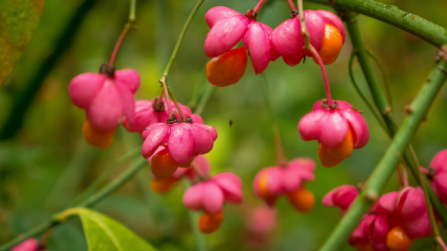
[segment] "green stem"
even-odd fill
[[[275,114],[272,108],[271,103],[268,97],[269,90],[268,85],[267,79],[265,75],[266,74],[262,74],[263,78],[264,78],[262,91],[265,107],[266,105],[267,113],[269,114],[269,118],[274,138],[275,147],[277,154],[277,161],[279,166],[285,166],[287,162],[284,156],[283,148],[281,142],[280,134],[279,132],[279,128],[276,122],[275,115]]]
[[[383,78],[386,94],[389,106],[393,109],[393,104],[391,92],[390,86],[384,69],[373,52],[371,50],[367,50],[368,54],[375,62],[379,68],[379,69],[381,72]]]
[[[407,117],[400,128],[395,135],[391,144],[370,177],[369,181],[342,220],[334,230],[329,238],[320,250],[324,251],[341,250],[347,242],[349,237],[363,216],[374,202],[378,199],[381,191],[387,183],[391,176],[402,154],[407,147],[410,140],[416,131],[420,123],[425,117],[429,108],[443,84],[447,76],[440,68],[447,69],[447,62],[441,61],[434,70],[430,73],[429,80],[423,86],[411,106],[414,112]]]
[[[349,31],[354,51],[357,51],[358,58],[366,80],[376,105],[380,112],[387,126],[390,137],[394,137],[397,131],[398,127],[393,114],[386,97],[380,89],[379,85],[376,81],[371,67],[369,61],[368,53],[362,40],[360,29],[356,20],[356,15],[352,13],[347,13],[344,17],[348,31]],[[421,186],[425,186],[429,183],[427,179],[423,178],[421,181],[419,178],[419,166],[417,158],[410,144],[403,154],[403,157],[416,179]],[[429,198],[439,215],[444,225],[447,225],[447,212],[445,208],[439,200],[432,188],[428,184],[427,189],[428,194],[425,194],[425,198]]]
[[[181,44],[183,40],[187,30],[192,20],[196,14],[200,7],[204,1],[205,0],[198,0],[194,8],[191,12],[186,22],[185,23],[181,32],[178,39],[173,52],[165,69],[163,75],[168,75],[172,65],[175,59]]]
[[[170,96],[174,103],[177,109],[180,114],[181,119],[184,121],[186,121],[186,118],[178,102],[175,97],[175,96],[169,88],[168,90],[169,96]]]
[[[111,54],[110,61],[109,59],[108,65],[110,66],[114,66],[116,59],[117,56],[123,42],[129,31],[133,29],[135,27],[136,15],[136,0],[130,0],[130,6],[128,23],[125,24],[124,28],[117,41]]]
[[[388,129],[386,126],[383,121],[377,113],[376,109],[373,106],[366,97],[360,89],[355,80],[352,68],[353,64],[353,62],[356,56],[355,52],[352,52],[350,57],[348,69],[350,78],[353,85],[358,94],[366,104],[378,122],[387,133],[388,135],[389,133]]]
[[[194,111],[194,113],[200,115],[203,111],[205,107],[206,104],[214,91],[215,89],[216,91],[216,87],[210,84],[208,84],[202,95],[199,102]]]
[[[306,0],[308,1],[322,4],[331,5],[336,9],[344,9],[349,10],[366,15],[397,27],[412,34],[421,38],[437,47],[440,47],[447,44],[447,30],[444,28],[418,16],[402,10],[395,6],[385,4],[371,0]]]
[[[199,230],[197,226],[197,225],[199,218],[199,212],[191,211],[193,210],[188,210],[189,218],[190,218],[190,222],[193,234],[196,241],[197,249],[199,251],[206,251],[208,250],[207,246],[206,237]],[[190,185],[186,179],[182,179],[183,185],[185,192],[190,186]]]
[[[76,207],[91,207],[105,198],[132,178],[136,173],[147,165],[147,160],[142,158],[134,163],[114,180],[97,192],[75,206]],[[36,235],[40,234],[49,228],[57,225],[61,222],[57,221],[59,213],[55,213],[48,222],[44,223],[12,240],[0,246],[0,251],[6,251],[10,249],[18,244],[24,240]]]
[[[111,165],[92,183],[80,194],[69,204],[69,207],[73,207],[78,204],[93,193],[93,191],[97,190],[116,170],[119,167],[126,162],[136,157],[141,154],[141,147],[137,147],[136,149],[130,151],[123,156]]]
[[[136,17],[136,4],[137,0],[130,0],[130,4],[129,17],[129,22],[131,23],[135,23]]]

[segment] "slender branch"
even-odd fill
[[[350,209],[346,214],[341,222],[337,226],[323,246],[320,250],[324,251],[341,250],[346,243],[346,241],[361,219],[370,207],[379,197],[381,191],[387,183],[393,172],[403,152],[408,145],[411,138],[416,131],[420,123],[425,117],[431,105],[442,86],[447,76],[438,68],[447,69],[447,62],[441,61],[430,74],[429,79],[432,80],[426,82],[414,100],[411,106],[414,112],[407,117],[400,128],[395,135],[391,144],[370,177],[370,179]]]
[[[164,71],[163,76],[168,76],[169,72],[178,52],[178,51],[183,40],[187,30],[192,20],[196,14],[198,10],[204,1],[205,0],[198,0],[198,1],[193,9],[183,27],[171,56],[167,65]]]
[[[352,67],[353,66],[353,62],[356,56],[356,54],[353,50],[350,57],[348,69],[350,78],[353,85],[358,94],[366,104],[378,122],[387,133],[388,135],[389,133],[388,129],[386,126],[383,121],[377,113],[376,109],[373,106],[368,100],[361,90],[360,89],[355,80]]]
[[[264,78],[262,91],[264,103],[266,107],[270,122],[273,134],[275,144],[275,148],[277,153],[277,162],[279,166],[285,166],[287,162],[284,156],[283,149],[281,142],[281,140],[278,126],[275,118],[275,114],[272,108],[271,103],[269,100],[268,95],[269,92],[268,87],[268,83],[265,74],[262,74],[263,78]]]
[[[200,115],[203,111],[207,102],[216,88],[215,86],[208,84],[202,95],[199,102],[194,111],[194,113]]]
[[[170,89],[168,87],[168,91],[170,96],[174,102],[175,105],[183,121],[186,121],[186,118],[183,112],[183,111],[180,106],[174,95]]]
[[[288,3],[292,11],[296,11],[297,10],[292,0],[287,0]]]
[[[199,219],[199,212],[191,211],[193,210],[188,210],[188,212],[190,220],[191,228],[195,238],[198,251],[206,251],[208,250],[207,246],[206,237],[199,230],[197,226],[197,223]],[[182,179],[183,185],[185,192],[190,186],[190,185],[186,179]]]
[[[136,9],[136,0],[130,0],[130,5],[129,18],[128,23],[125,24],[124,28],[117,41],[115,45],[109,60],[108,65],[110,66],[114,66],[116,59],[117,56],[123,42],[129,31],[133,29],[135,26],[135,21],[136,15],[135,17]]]
[[[137,0],[130,0],[130,4],[129,17],[129,22],[131,23],[135,23],[136,17],[136,4]]]
[[[378,84],[375,79],[372,69],[370,65],[367,51],[361,37],[360,29],[356,20],[356,15],[352,13],[347,13],[344,17],[348,31],[349,31],[353,48],[357,53],[360,65],[364,74],[367,83],[374,100],[376,107],[378,108],[387,127],[390,137],[394,137],[397,131],[398,127],[393,114],[386,97],[380,89]],[[428,180],[424,178],[420,181],[419,176],[419,167],[416,155],[415,155],[410,144],[409,147],[404,151],[403,156],[404,159],[419,184],[429,184]],[[425,198],[429,197],[432,203],[440,217],[444,225],[447,226],[447,211],[435,193],[430,186],[427,186],[428,194]]]
[[[159,81],[161,85],[163,92],[165,96],[166,102],[168,113],[168,114],[170,117],[172,113],[170,100],[169,95],[168,89],[167,86],[167,75],[163,75],[163,77]]]
[[[305,20],[304,12],[303,7],[303,0],[297,0],[297,2],[299,14],[300,19],[301,29],[302,34],[305,39],[305,44],[304,49],[310,49],[311,44],[310,43],[310,35],[308,32]]]
[[[101,201],[132,178],[137,172],[147,165],[147,161],[143,158],[140,158],[114,180],[100,190],[89,197],[83,201],[76,205],[76,207],[90,207]],[[58,217],[59,213],[55,213],[48,222],[43,223],[35,228],[0,246],[0,251],[7,251],[21,242],[31,237],[42,233],[47,229],[55,226],[59,224]]]
[[[342,9],[349,10],[366,15],[397,27],[414,35],[417,36],[439,48],[446,44],[447,44],[447,30],[444,28],[425,19],[411,13],[401,10],[395,6],[385,4],[371,0],[306,0],[306,1],[323,4],[331,5],[336,9]]]
[[[260,0],[253,10],[255,11],[253,12],[258,12],[258,11],[264,3],[266,1],[264,0]]]
[[[371,50],[367,50],[368,54],[375,62],[379,68],[379,69],[381,72],[383,78],[385,89],[386,96],[390,107],[393,109],[393,104],[391,92],[389,82],[386,76],[385,70],[384,69],[373,52]]]
[[[96,180],[92,183],[80,194],[69,204],[69,207],[73,207],[78,204],[89,196],[103,184],[112,174],[119,167],[123,164],[131,159],[136,157],[141,154],[141,147],[137,147],[136,149],[130,151],[123,156],[114,163],[103,172],[101,174]]]

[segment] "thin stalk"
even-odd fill
[[[253,12],[258,12],[258,11],[265,1],[266,0],[260,0],[253,10],[255,11]]]
[[[375,79],[369,60],[368,54],[365,46],[363,43],[359,27],[354,13],[350,12],[343,16],[348,30],[349,31],[353,48],[357,53],[358,59],[367,83],[376,106],[379,110],[388,129],[390,137],[394,137],[398,129],[398,126],[395,120],[394,115],[388,103],[385,95],[384,95]],[[408,148],[404,150],[403,155],[404,160],[418,182],[420,184],[429,184],[428,180],[424,178],[420,181],[419,176],[419,167],[417,158],[410,143]],[[441,220],[444,226],[447,226],[447,211],[431,187],[428,185],[427,190],[428,194],[425,198],[429,197]]]
[[[265,75],[266,74],[262,74],[263,78],[264,78],[262,91],[264,103],[266,107],[270,122],[274,139],[275,147],[277,154],[277,162],[279,166],[285,166],[287,161],[285,159],[282,145],[278,126],[275,118],[275,114],[272,108],[271,103],[268,97],[269,90],[268,85],[267,79]]]
[[[200,99],[200,100],[194,111],[194,113],[200,115],[203,111],[209,99],[216,88],[215,86],[208,84]]]
[[[348,10],[362,14],[376,19],[392,25],[410,33],[430,43],[439,48],[447,44],[447,29],[444,28],[416,15],[400,9],[395,6],[382,3],[371,0],[307,0],[305,1],[329,5],[338,10]]]
[[[166,79],[167,81],[167,75],[163,75],[163,77],[159,81],[161,85],[162,89],[163,90],[166,101],[166,103],[168,111],[168,115],[171,116],[172,112],[171,106],[167,84]]]
[[[376,119],[377,121],[387,133],[388,135],[389,133],[388,129],[386,126],[383,121],[377,113],[376,109],[373,106],[368,100],[361,90],[360,89],[355,80],[352,67],[353,66],[353,62],[356,56],[356,54],[353,50],[350,57],[348,69],[350,78],[353,85],[358,94],[366,104]]]
[[[305,44],[304,49],[310,49],[311,46],[310,41],[310,35],[308,32],[305,20],[303,5],[303,0],[297,0],[297,3],[299,15],[300,19],[301,31],[302,34],[305,39]]]
[[[168,75],[172,65],[175,59],[181,44],[183,40],[187,30],[192,20],[196,14],[200,7],[204,1],[205,0],[198,0],[198,1],[193,9],[183,27],[171,56],[167,65],[164,71],[163,76],[166,76],[164,82],[166,82],[166,79]]]
[[[168,87],[168,91],[170,96],[174,102],[175,105],[183,121],[186,121],[186,118],[179,104],[171,90]]]
[[[288,3],[292,11],[296,11],[297,10],[292,0],[287,0]]]
[[[179,49],[185,36],[187,30],[192,20],[196,14],[200,7],[204,1],[205,0],[198,0],[198,1],[193,9],[190,14],[183,27],[171,56],[165,69],[161,79],[159,81],[165,93],[166,101],[167,99],[168,114],[171,115],[171,108],[169,98],[169,93],[167,89],[167,78],[170,71],[172,65],[177,55]],[[180,109],[179,112],[181,111]]]
[[[109,60],[108,64],[109,66],[113,66],[115,64],[116,58],[123,42],[129,31],[133,29],[135,26],[136,14],[135,16],[136,10],[136,0],[130,0],[130,5],[129,18],[128,23],[125,24],[124,28],[117,41],[115,45]]]
[[[199,251],[206,251],[208,250],[207,245],[207,243],[205,235],[200,232],[197,226],[199,218],[199,212],[191,211],[193,210],[188,210],[188,212],[190,220],[191,227],[194,237],[196,241],[197,249]],[[190,185],[186,179],[182,179],[183,185],[185,192],[190,186]]]
[[[368,49],[367,51],[369,56],[373,59],[379,68],[379,69],[381,72],[383,78],[385,89],[385,91],[390,108],[393,109],[393,104],[391,92],[389,82],[386,76],[385,70],[384,69],[373,52],[372,51]]]
[[[309,50],[312,54],[314,58],[316,58],[321,69],[325,86],[327,104],[330,108],[334,103],[333,99],[331,97],[330,87],[329,84],[326,71],[322,60],[315,48],[311,45],[309,46]]]
[[[142,158],[135,162],[127,169],[122,173],[114,180],[100,190],[93,194],[89,197],[75,206],[76,207],[91,207],[104,199],[114,191],[120,187],[128,181],[140,170],[147,165],[147,161]],[[29,238],[40,234],[45,231],[49,228],[53,227],[59,224],[58,217],[59,213],[57,213],[52,216],[50,220],[36,227],[8,242],[0,246],[0,251],[7,251],[21,242]]]
[[[130,151],[123,156],[114,163],[103,172],[101,174],[96,180],[92,183],[80,194],[70,203],[68,207],[73,207],[82,201],[87,197],[89,196],[103,184],[111,175],[113,173],[117,170],[116,169],[126,162],[136,157],[141,154],[141,147],[137,147],[136,149]]]
[[[411,105],[414,112],[407,117],[400,128],[395,135],[391,144],[370,177],[370,179],[350,209],[336,227],[328,239],[320,250],[325,251],[341,250],[347,242],[347,240],[360,221],[363,215],[367,212],[370,207],[379,197],[381,191],[387,183],[394,171],[395,167],[404,151],[408,146],[410,140],[416,131],[419,125],[426,115],[437,94],[441,88],[447,76],[438,68],[447,69],[447,62],[442,61],[431,72],[429,78],[431,81],[426,82]]]

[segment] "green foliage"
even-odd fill
[[[81,219],[87,241],[89,251],[124,251],[128,250],[151,251],[157,251],[153,247],[131,231],[116,221],[100,213],[84,208],[72,208],[60,213],[59,218],[64,219],[69,216],[78,215]]]
[[[19,0],[17,1],[1,1],[0,4],[0,86],[6,79],[13,70],[30,43],[32,36],[37,27],[43,11],[44,0]]]

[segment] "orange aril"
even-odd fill
[[[396,226],[389,231],[387,235],[386,242],[387,246],[389,247],[391,251],[405,251],[409,250],[412,244],[413,240],[413,239],[409,238],[402,228],[400,226]]]
[[[302,186],[302,187],[294,191],[287,194],[288,197],[293,206],[299,211],[306,213],[310,212],[313,208],[315,203],[315,197],[313,193],[309,190]]]
[[[167,149],[163,149],[153,156],[151,160],[151,170],[154,176],[159,179],[166,179],[172,176],[173,174],[177,169],[179,165],[173,160]]]
[[[224,216],[223,210],[221,210],[221,211],[215,214],[209,213],[210,212],[205,212],[199,219],[198,224],[199,230],[203,233],[207,234],[212,233],[218,230],[220,226]]]
[[[319,158],[321,162],[324,167],[332,167],[340,163],[345,159],[351,156],[353,149],[354,144],[353,140],[353,136],[351,130],[349,129],[346,137],[342,143],[336,147],[330,148],[320,143],[318,152]]]
[[[86,120],[83,125],[83,128],[82,128],[84,136],[86,140],[89,144],[98,148],[99,149],[103,150],[107,148],[112,144],[113,140],[113,136],[115,132],[116,128],[112,129],[104,130],[93,127],[90,123]]]
[[[322,45],[318,52],[325,66],[326,65],[333,63],[337,58],[340,52],[343,45],[343,39],[339,30],[334,26],[329,24],[325,24],[325,31],[323,40]],[[319,62],[313,57],[314,62],[317,63]]]
[[[158,179],[156,178],[150,182],[150,190],[156,193],[166,193],[171,188],[172,184],[176,182],[176,179],[172,177],[171,177],[167,179]]]
[[[207,63],[206,70],[208,81],[213,85],[220,87],[226,86],[237,83],[242,77],[245,71],[247,63],[247,56],[244,47],[235,49],[231,50],[219,56],[213,58]]]

